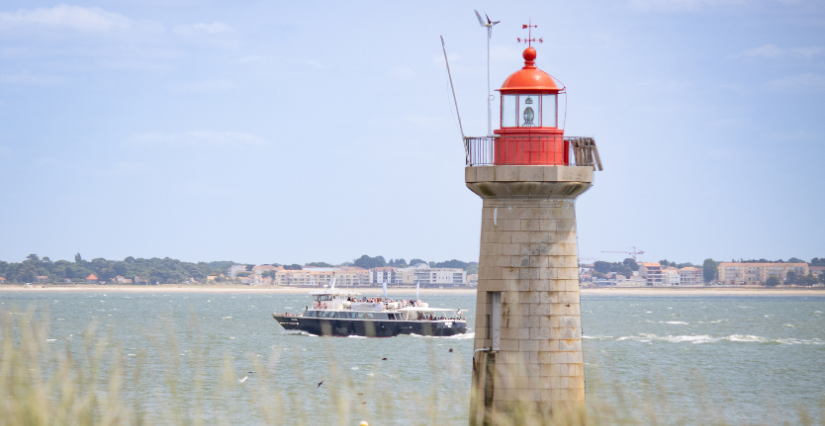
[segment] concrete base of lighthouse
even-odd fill
[[[475,332],[475,346],[470,426],[494,424],[497,416],[524,409],[546,412],[560,406],[584,402],[584,390],[575,206],[575,199],[591,187],[594,168],[571,166],[483,166],[465,168],[466,185],[483,199],[482,227]]]

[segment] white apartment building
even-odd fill
[[[676,286],[680,285],[680,275],[678,269],[674,267],[666,267],[662,272],[662,285],[669,286]]]
[[[247,265],[232,265],[228,270],[228,276],[231,278],[235,278],[237,273],[239,272],[246,271],[246,269]]]
[[[281,270],[277,271],[273,284],[287,286],[319,286],[330,285],[334,277],[336,287],[357,286],[366,286],[370,285],[369,278],[369,270],[358,267],[343,267],[321,268],[308,267],[302,270]]]
[[[685,286],[699,286],[704,285],[704,280],[703,269],[698,268],[694,267],[687,267],[679,269],[680,281],[680,285]]]
[[[658,263],[641,262],[638,272],[639,272],[639,276],[643,277],[646,281],[646,286],[659,286],[663,285],[663,273],[661,265],[657,262]]]
[[[616,280],[616,287],[645,287],[647,284],[647,280],[639,275],[633,275],[630,279],[620,280],[622,281]]]
[[[369,269],[370,279],[370,283],[375,284],[381,284],[385,282],[389,285],[390,284],[401,284],[401,278],[397,271],[399,269],[396,267],[388,266],[386,267],[378,267]]]
[[[463,269],[457,268],[430,268],[426,263],[421,263],[412,267],[406,268],[398,268],[396,271],[396,284],[413,285],[417,283],[422,286],[437,286],[448,285],[452,286],[459,285],[466,285],[467,279],[466,273]]]

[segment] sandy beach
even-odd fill
[[[292,287],[288,288],[268,286],[224,285],[193,285],[171,284],[150,286],[74,284],[72,285],[0,285],[0,293],[29,292],[121,292],[144,293],[162,292],[169,293],[264,293],[305,294],[311,289]],[[663,287],[653,288],[649,287],[629,288],[584,288],[580,291],[585,295],[660,296],[719,296],[723,295],[774,296],[825,296],[825,288],[803,288],[799,287],[783,288],[743,287]],[[475,292],[475,289],[445,289],[421,288],[419,294],[467,294]],[[382,294],[381,287],[360,287],[354,290],[362,294]],[[388,294],[408,294],[415,291],[414,287],[388,289]]]

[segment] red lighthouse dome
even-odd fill
[[[568,165],[566,146],[563,142],[563,130],[557,127],[558,95],[561,90],[551,76],[535,66],[536,50],[529,46],[523,53],[525,62],[523,68],[510,75],[499,90],[501,105],[500,128],[494,132],[498,137],[495,144],[495,164],[536,165]]]
[[[520,91],[537,92],[558,93],[560,89],[557,86],[553,78],[548,74],[535,66],[536,50],[529,46],[523,53],[525,64],[523,68],[510,75],[504,82],[502,86],[498,91],[503,93]]]

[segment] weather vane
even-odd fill
[[[527,24],[523,24],[522,29],[528,29],[528,38],[517,38],[518,43],[527,43],[530,48],[532,43],[533,42],[543,43],[543,38],[534,39],[531,33],[532,28],[537,28],[537,25],[532,25],[530,20]]]

